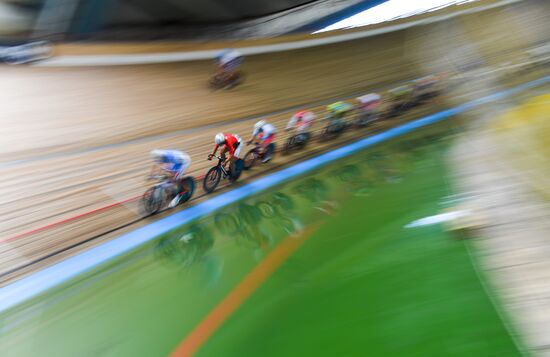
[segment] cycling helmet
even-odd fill
[[[255,130],[259,130],[267,123],[263,120],[261,120],[256,123],[255,123],[254,128]]]
[[[158,162],[162,162],[164,159],[165,154],[163,150],[154,150],[150,153],[154,160]]]
[[[215,142],[217,145],[221,145],[225,143],[225,138],[223,133],[217,133],[215,137]]]

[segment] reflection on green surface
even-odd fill
[[[427,356],[504,356],[518,353],[482,289],[470,262],[463,242],[454,241],[438,226],[410,229],[403,228],[408,222],[440,212],[442,199],[449,194],[443,160],[450,133],[446,127],[438,126],[371,149],[270,191],[225,208],[210,216],[178,229],[103,269],[1,318],[2,326],[0,348],[1,356],[160,356],[169,354],[281,241],[299,236],[311,226],[318,227],[299,249],[292,255],[232,314],[200,349],[198,354],[206,356],[324,355]]]

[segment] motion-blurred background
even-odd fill
[[[550,1],[544,0],[232,0],[0,0],[0,287],[0,356],[19,356],[142,355],[287,355],[472,356],[545,355],[550,345],[550,265],[546,256],[550,246],[550,160],[549,143]],[[235,133],[248,140],[255,122],[265,120],[277,128],[275,159],[247,170],[235,185],[223,180],[212,195],[203,186],[216,133]],[[170,149],[185,151],[192,160],[187,172],[198,186],[189,202],[154,215],[144,212],[144,193],[150,190],[151,150]],[[245,196],[219,210],[218,192],[253,190],[257,179],[367,138],[379,143],[315,171],[311,170],[251,197]],[[233,85],[213,86],[220,51],[233,48],[243,56],[242,78]],[[142,228],[160,232],[135,249],[71,275],[93,259],[98,250],[108,255]],[[316,115],[308,145],[292,147],[294,131],[284,131],[294,114],[306,110]],[[188,223],[186,209],[209,207],[208,214]],[[337,113],[344,129],[330,133],[335,108],[350,108]]]

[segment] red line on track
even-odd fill
[[[137,196],[129,198],[125,200],[113,203],[109,205],[97,208],[93,210],[82,213],[53,223],[24,232],[12,237],[5,239],[0,240],[0,243],[6,243],[12,241],[52,228],[93,214],[110,209],[138,199],[142,197],[142,195]]]
[[[27,231],[5,239],[0,239],[0,243],[6,243],[37,233],[74,221],[112,208],[117,207],[135,200],[139,199],[143,196],[141,195],[133,197],[98,208],[55,222]],[[204,174],[195,178],[197,180],[201,180],[204,178]]]

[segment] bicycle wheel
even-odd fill
[[[291,136],[287,141],[284,146],[282,152],[283,155],[287,155],[291,152],[294,147],[295,140],[296,136]]]
[[[271,143],[267,146],[266,151],[264,156],[267,158],[271,158],[272,159],[276,149],[276,147],[275,143]]]
[[[302,149],[306,147],[311,137],[311,135],[309,132],[305,132],[298,135],[299,140],[296,141],[298,148]]]
[[[214,191],[218,185],[220,181],[222,173],[220,168],[217,166],[210,168],[203,180],[203,188],[206,193],[210,193]]]
[[[235,182],[240,176],[244,168],[244,160],[240,159],[237,159],[231,166],[230,171],[230,175],[229,179],[231,182]]]
[[[319,138],[320,141],[329,140],[334,138],[339,134],[333,129],[335,129],[334,125],[330,124],[329,125],[325,127],[322,133]]]
[[[192,196],[195,190],[195,186],[196,186],[194,178],[190,176],[188,176],[183,178],[181,183],[182,187],[182,191],[185,192],[180,199],[179,203],[177,204],[181,204],[188,201]]]
[[[244,158],[244,170],[248,170],[254,166],[258,158],[258,153],[256,148],[254,148],[247,152],[247,153]]]
[[[245,73],[241,71],[237,71],[233,76],[228,82],[230,82],[226,85],[226,89],[231,89],[243,83],[245,79],[246,75]]]
[[[148,215],[153,215],[159,212],[164,204],[166,197],[166,193],[164,189],[159,185],[150,188],[146,191],[142,198],[142,204],[145,211]]]

